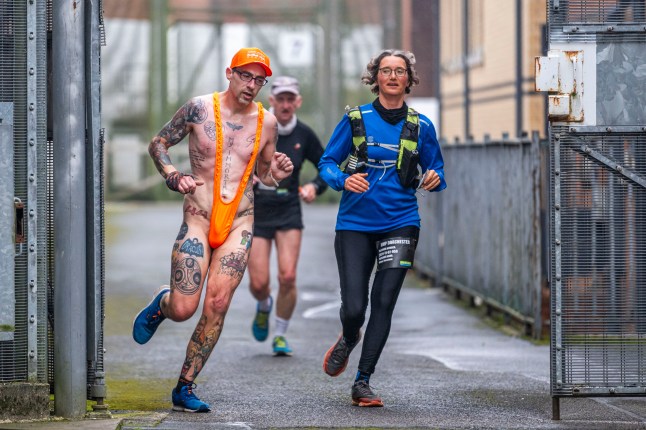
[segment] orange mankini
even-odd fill
[[[264,110],[261,103],[257,101],[258,111],[258,117],[256,133],[253,151],[245,171],[242,177],[236,194],[233,200],[227,203],[221,200],[221,181],[223,150],[223,133],[220,110],[219,96],[216,91],[213,95],[213,104],[216,132],[216,159],[214,175],[214,188],[212,209],[209,232],[209,241],[211,248],[215,249],[224,243],[228,236],[241,199],[255,164],[255,162],[260,144],[260,140],[264,116]]]

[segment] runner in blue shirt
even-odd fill
[[[433,124],[426,116],[409,111],[404,98],[419,81],[414,65],[416,57],[410,52],[398,50],[384,50],[370,61],[362,79],[378,97],[371,103],[359,107],[367,149],[367,156],[355,151],[353,129],[357,127],[356,111],[345,115],[334,131],[319,164],[320,175],[334,190],[343,191],[336,222],[335,250],[340,277],[342,334],[325,355],[323,369],[329,376],[337,376],[345,370],[351,350],[359,343],[369,300],[371,308],[370,318],[365,331],[361,356],[352,390],[352,404],[360,406],[384,406],[381,398],[371,390],[369,381],[388,337],[394,308],[407,271],[411,267],[419,235],[420,223],[416,193],[424,191],[439,191],[445,188],[443,160]],[[405,157],[398,161],[399,147],[413,135],[417,138],[416,148],[405,151]],[[377,268],[371,289],[368,282],[376,262]],[[340,167],[351,154],[350,161],[343,171]]]

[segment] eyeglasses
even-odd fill
[[[383,76],[385,77],[389,77],[394,72],[397,77],[402,77],[407,74],[407,69],[399,67],[399,68],[394,69],[394,70],[388,67],[384,67],[379,69],[379,73]]]
[[[255,76],[250,73],[244,71],[240,71],[236,69],[233,69],[233,71],[239,74],[241,80],[245,82],[249,82],[252,80],[254,81],[256,85],[261,87],[267,84],[268,80],[266,78],[259,76]]]

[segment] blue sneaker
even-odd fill
[[[139,313],[136,317],[133,323],[133,337],[136,342],[140,344],[146,344],[152,337],[160,324],[166,317],[161,313],[160,302],[164,295],[170,292],[169,287],[163,287],[153,298],[151,302],[143,309]]]
[[[284,336],[275,336],[272,343],[273,348],[273,352],[275,356],[292,356],[292,351],[288,344],[288,343]]]
[[[206,403],[202,401],[194,394],[193,389],[197,386],[193,382],[192,384],[183,386],[178,393],[174,388],[172,391],[172,398],[173,406],[172,410],[184,412],[196,412],[200,413],[205,412],[210,412],[210,406]]]
[[[269,295],[270,303],[270,307],[268,311],[264,311],[260,310],[258,303],[257,308],[255,317],[252,324],[252,329],[253,335],[256,340],[261,342],[266,340],[268,336],[269,332],[269,316],[271,312],[273,305],[273,298]]]

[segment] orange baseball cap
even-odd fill
[[[270,59],[260,48],[251,47],[249,48],[242,48],[233,56],[230,67],[231,69],[249,64],[256,63],[263,67],[266,72],[266,76],[272,76],[272,71],[270,67]]]

